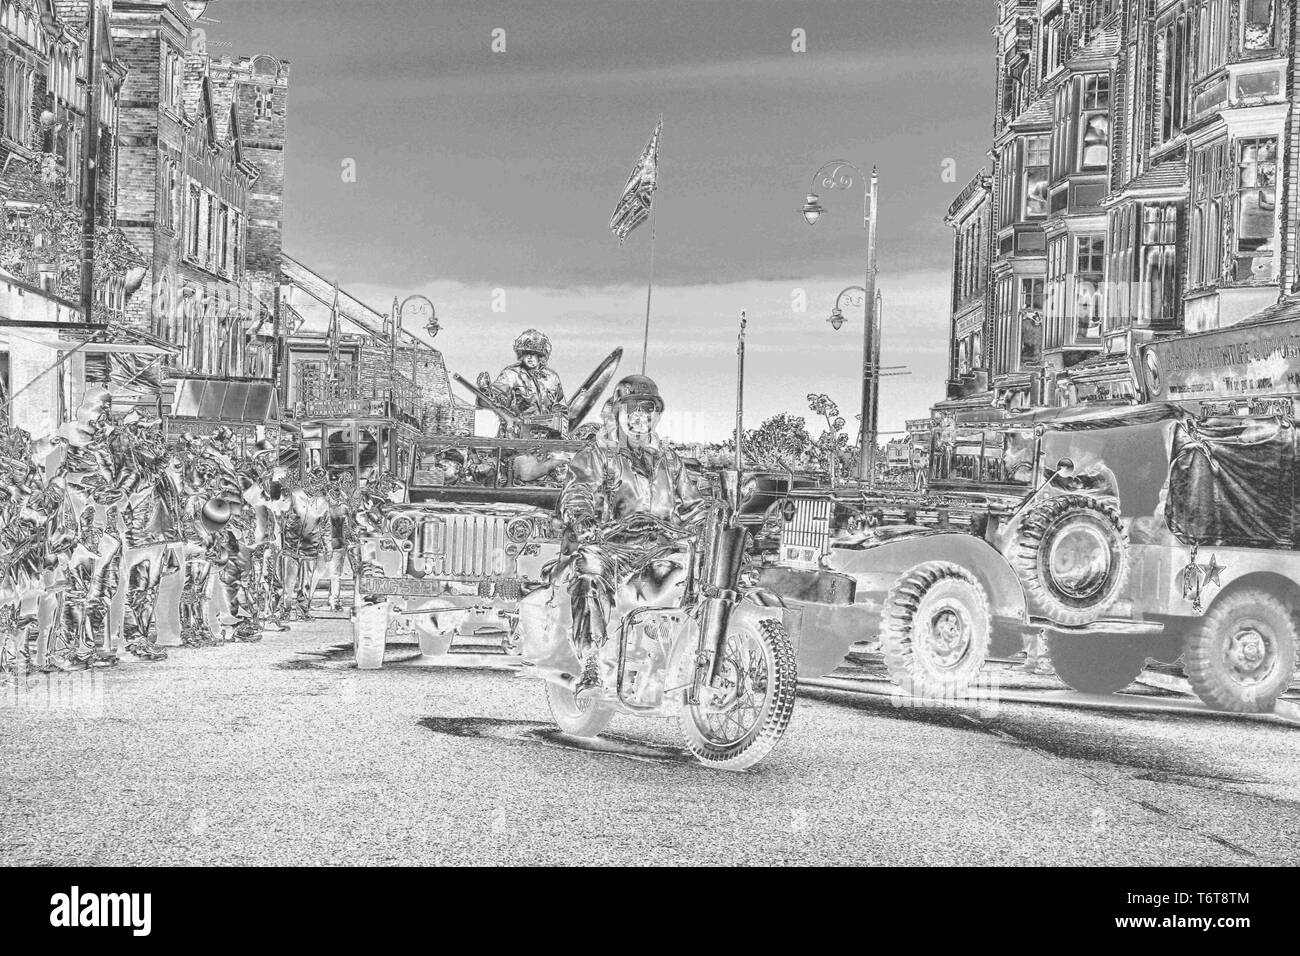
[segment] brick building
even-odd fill
[[[136,297],[130,311],[136,325],[177,349],[167,366],[174,378],[270,379],[274,331],[283,199],[288,63],[269,56],[211,61],[203,37],[184,5],[174,0],[115,0],[112,18],[113,44],[129,69],[120,106],[118,171],[118,224],[145,253],[151,265],[145,296]]]
[[[10,421],[40,436],[49,432],[73,399],[75,372],[83,368],[85,355],[56,369],[61,347],[57,326],[82,321],[79,299],[82,213],[85,205],[82,168],[88,94],[88,0],[0,0],[0,203],[4,204],[0,232],[0,317],[20,325],[0,328],[0,420]],[[108,27],[108,4],[100,9],[98,54],[100,87],[98,129],[99,170],[94,208],[99,229],[108,231],[113,221],[117,186],[115,171],[117,113],[126,67],[115,50]],[[111,312],[121,311],[134,285],[126,271],[99,261],[96,268],[96,301]],[[11,396],[21,393],[21,401],[9,405]]]
[[[1149,353],[1157,364],[1163,341],[1255,324],[1297,290],[1297,231],[1300,226],[1300,68],[1297,63],[1297,3],[1292,0],[998,0],[994,28],[996,73],[990,189],[991,241],[981,267],[988,271],[982,353],[972,369],[986,373],[990,384],[981,392],[960,380],[950,385],[949,396],[1013,409],[1045,405],[1137,400],[1152,395],[1140,373]],[[968,217],[950,216],[959,248]],[[966,330],[969,314],[954,305],[954,325]],[[954,367],[959,367],[962,336],[953,335]],[[960,266],[954,273],[954,290],[968,282]]]
[[[946,401],[936,404],[935,410],[950,413],[966,407],[987,407],[990,382],[985,357],[989,321],[985,303],[988,296],[989,271],[987,266],[991,237],[991,177],[981,169],[951,204],[945,221],[955,230],[949,352]]]

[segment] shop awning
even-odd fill
[[[269,382],[246,382],[198,379],[181,379],[176,382],[176,390],[171,415],[175,418],[191,418],[210,421],[249,423],[274,423],[279,421],[278,398],[273,384]]]

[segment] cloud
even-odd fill
[[[742,308],[747,314],[745,418],[749,427],[778,412],[806,413],[806,394],[825,391],[841,405],[850,421],[861,403],[862,317],[849,316],[844,328],[835,332],[825,321],[843,281],[814,277],[797,283],[762,279],[716,284],[657,286],[653,289],[648,373],[658,380],[673,412],[665,420],[682,440],[713,440],[729,436],[734,424],[738,320]],[[365,283],[350,285],[347,291],[386,314],[394,297],[420,292],[434,301],[442,327],[435,344],[444,353],[449,369],[472,379],[480,370],[494,372],[512,361],[511,342],[526,327],[542,328],[553,341],[552,364],[572,391],[615,346],[624,347],[621,374],[640,371],[646,299],[645,286],[617,285],[581,288],[501,287],[440,280],[403,290]],[[881,357],[882,365],[908,365],[911,375],[881,380],[879,421],[882,432],[901,430],[906,419],[927,416],[929,405],[942,398],[947,356],[949,275],[927,270],[881,277],[884,298]],[[294,302],[314,329],[325,330],[329,311],[319,304]],[[807,293],[807,311],[791,311],[796,287]],[[506,311],[493,312],[494,298]]]

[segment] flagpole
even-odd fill
[[[641,374],[645,376],[648,354],[648,344],[650,323],[651,301],[654,273],[656,226],[656,213],[657,205],[654,201],[653,193],[658,191],[660,173],[658,159],[659,148],[661,144],[663,114],[659,114],[654,153],[654,186],[651,196],[650,216],[651,230],[650,265],[649,279],[647,289],[646,315],[644,329],[642,363]]]
[[[648,342],[650,325],[651,301],[654,273],[655,249],[655,206],[652,201],[650,218],[651,226],[650,269],[647,291],[646,313],[644,327],[643,350],[641,374],[645,376],[648,351]]]

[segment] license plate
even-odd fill
[[[359,590],[364,593],[380,595],[409,596],[436,596],[443,593],[443,581],[403,578],[363,577],[360,582]]]

